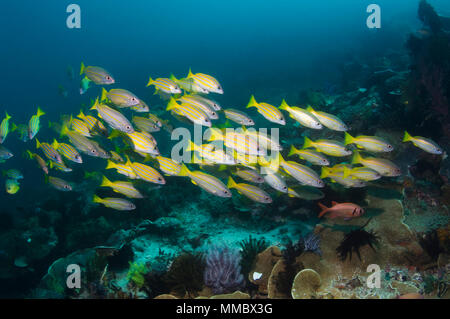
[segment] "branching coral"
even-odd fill
[[[339,257],[342,261],[345,261],[349,255],[351,261],[353,251],[355,252],[361,261],[360,248],[368,244],[374,251],[376,251],[374,247],[380,241],[376,235],[373,231],[367,231],[363,229],[367,224],[367,223],[359,229],[353,230],[346,234],[345,234],[344,238],[340,244],[336,249]]]
[[[204,275],[204,281],[206,286],[210,287],[215,294],[220,294],[233,292],[242,288],[245,282],[244,277],[241,272],[240,261],[241,263],[241,256],[237,250],[231,250],[226,247],[213,247],[208,253],[206,259],[206,265]]]
[[[268,245],[264,238],[258,240],[254,238],[250,235],[248,240],[242,240],[239,244],[241,248],[241,260],[240,264],[241,268],[241,271],[244,276],[247,276],[251,269],[257,255],[268,247]]]
[[[203,277],[205,266],[205,262],[202,254],[198,253],[184,253],[174,259],[165,277],[165,281],[170,288],[180,296],[184,297],[187,292],[189,296],[193,296],[203,288]]]

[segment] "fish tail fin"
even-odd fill
[[[289,154],[288,152],[288,157],[293,155],[297,153],[298,151],[298,149],[294,148],[296,147],[292,145]]]
[[[59,144],[56,139],[57,138],[54,138],[53,143],[50,145],[56,150],[57,150],[59,146]]]
[[[232,188],[236,187],[237,184],[236,183],[232,178],[231,176],[228,178],[227,187],[231,189]]]
[[[42,111],[40,107],[38,105],[37,114],[36,113],[37,117],[39,117],[45,115],[46,113]]]
[[[93,105],[90,109],[91,110],[98,110],[99,101],[98,97],[97,97]]]
[[[185,164],[182,164],[180,171],[178,175],[179,176],[189,176],[190,172],[188,168],[187,168]]]
[[[293,198],[299,197],[298,195],[292,188],[288,188],[288,197]]]
[[[331,169],[327,167],[322,167],[321,169],[321,173],[320,178],[322,179],[328,177],[330,174]]]
[[[95,195],[93,197],[93,202],[96,203],[102,203],[102,200],[99,196]]]
[[[6,118],[4,119],[8,120],[11,119],[11,116],[5,111]]]
[[[17,130],[18,128],[16,124],[12,122],[11,125],[11,132],[13,132]]]
[[[196,151],[198,148],[196,144],[191,140],[189,140],[188,147],[187,145],[186,151]]]
[[[168,111],[174,109],[179,106],[179,105],[173,97],[171,97],[166,109]]]
[[[147,87],[153,84],[154,82],[154,81],[150,75],[148,82],[146,86]]]
[[[283,99],[280,106],[279,105],[279,109],[283,110],[287,110],[289,109],[289,105],[286,103],[285,99]]]
[[[404,133],[403,141],[402,139],[403,142],[407,142],[412,140],[412,136],[406,131]]]
[[[361,163],[363,159],[358,151],[354,151],[354,153],[352,159],[351,164],[361,164]]]
[[[346,145],[350,144],[354,142],[354,137],[353,137],[347,132],[345,132],[345,139],[344,144]]]
[[[254,95],[251,95],[250,100],[247,105],[246,108],[254,107],[258,106],[258,104],[256,100],[255,99]]]
[[[127,166],[132,168],[132,163],[128,155],[125,155],[126,159],[126,164],[124,165],[128,165]]]
[[[26,154],[28,155],[29,159],[33,159],[33,154],[30,150],[26,150]]]
[[[82,75],[83,74],[85,70],[85,66],[83,62],[81,62],[80,71],[80,75]]]
[[[69,131],[68,126],[65,124],[63,124],[61,130],[60,135],[63,136],[67,135]]]
[[[36,142],[36,147],[38,150],[41,146],[41,144],[37,138],[35,138]]]
[[[313,141],[307,137],[305,136],[303,148],[305,149],[306,148],[312,147],[313,145]]]
[[[321,218],[327,211],[328,209],[329,208],[319,202],[318,204],[321,209],[320,214],[319,212],[318,218]]]
[[[106,178],[107,177],[103,175],[102,180],[102,184],[101,182],[100,187],[108,187],[112,185],[111,181]]]
[[[107,93],[108,93],[106,89],[104,88],[102,88],[102,91],[100,101],[102,102],[106,100],[107,98]]]
[[[86,117],[82,110],[80,110],[80,113],[76,116],[81,119],[85,119]]]
[[[117,165],[113,162],[110,160],[108,160],[107,163],[107,165],[105,169],[111,169],[116,167]]]

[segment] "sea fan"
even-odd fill
[[[344,238],[340,244],[336,249],[339,257],[342,261],[346,261],[348,254],[351,261],[352,253],[355,252],[361,261],[360,248],[368,244],[374,251],[376,251],[374,247],[379,241],[378,236],[372,231],[367,231],[363,229],[367,224],[358,229],[350,231],[349,233],[345,234]]]
[[[244,286],[244,276],[242,275],[240,266],[241,258],[239,251],[230,249],[226,247],[213,247],[208,253],[206,259],[206,265],[204,275],[204,281],[206,286],[210,287],[215,294],[219,294],[233,292],[240,289]]]

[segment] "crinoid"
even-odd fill
[[[268,247],[268,244],[264,238],[258,239],[252,238],[250,234],[248,240],[242,240],[239,244],[241,248],[241,259],[240,264],[242,273],[246,278],[252,267],[257,255]]]
[[[174,259],[168,271],[165,276],[165,281],[169,288],[174,291],[180,296],[184,297],[186,293],[191,297],[195,296],[197,292],[203,288],[203,275],[205,267],[205,263],[203,255],[199,253],[183,253]]]
[[[376,251],[374,247],[379,243],[379,237],[372,231],[367,231],[363,228],[371,221],[369,220],[366,224],[359,228],[355,230],[350,231],[349,233],[345,234],[344,238],[340,244],[336,249],[338,255],[341,260],[344,261],[346,260],[348,255],[349,255],[351,261],[352,253],[355,252],[361,262],[360,248],[368,244],[374,251]]]

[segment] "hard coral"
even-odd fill
[[[240,261],[241,263],[241,257],[238,251],[232,250],[226,247],[214,247],[208,252],[206,259],[206,265],[204,275],[204,281],[206,286],[210,287],[215,294],[220,294],[233,292],[243,287],[244,285],[244,277],[241,272]]]

